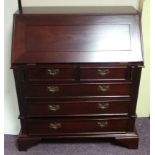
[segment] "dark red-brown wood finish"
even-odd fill
[[[39,15],[27,15],[14,14],[14,22],[13,47],[12,60],[12,64],[21,63],[87,63],[100,63],[104,62],[115,61],[119,62],[119,59],[122,61],[132,61],[132,59],[142,64],[141,50],[140,37],[140,33],[139,28],[137,22],[139,22],[139,15],[111,15],[107,16],[99,15]],[[113,57],[109,58],[110,54],[117,56],[118,51],[125,56],[124,59],[121,60],[121,56],[115,60]],[[112,42],[114,44],[111,46]],[[128,54],[128,57],[125,55]]]
[[[25,150],[38,143],[43,139],[97,139],[112,139],[125,146],[134,149],[138,147],[138,135],[135,130],[135,124],[136,114],[135,112],[139,86],[141,69],[143,62],[141,48],[139,21],[139,14],[125,15],[89,15],[83,14],[79,15],[75,14],[14,14],[14,21],[12,50],[12,60],[11,67],[13,68],[19,105],[21,125],[21,131],[17,141],[19,150]],[[119,56],[116,58],[117,52]]]

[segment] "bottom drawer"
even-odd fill
[[[127,118],[113,118],[99,119],[93,118],[95,119],[84,119],[80,118],[82,119],[31,119],[27,120],[27,125],[28,133],[31,135],[43,135],[70,134],[92,134],[96,134],[99,132],[126,132],[128,128],[129,119]]]

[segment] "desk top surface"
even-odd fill
[[[12,54],[12,64],[29,63],[122,63],[127,62],[131,63],[134,62],[143,63],[143,57],[141,45],[141,40],[139,19],[139,15],[132,14],[128,15],[101,15],[92,14],[90,15],[82,14],[29,14],[15,14],[14,19],[13,39]]]

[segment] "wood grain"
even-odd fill
[[[143,59],[141,51],[140,37],[140,33],[139,28],[137,24],[139,21],[139,17],[136,15],[113,15],[109,16],[99,15],[45,15],[32,15],[16,14],[14,17],[14,29],[12,55],[12,64],[21,63],[57,63],[92,62],[131,62],[143,62]]]

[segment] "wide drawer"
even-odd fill
[[[61,81],[65,80],[65,81],[69,80],[73,80],[73,82],[76,78],[76,69],[74,68],[66,68],[54,67],[51,67],[47,68],[30,68],[25,70],[25,74],[26,80],[31,81],[54,81],[52,80],[57,81]]]
[[[26,125],[27,125],[28,133],[31,135],[43,135],[70,134],[83,134],[81,133],[90,134],[95,134],[105,132],[115,132],[113,133],[120,132],[126,132],[128,128],[129,119],[127,118],[111,118],[103,119],[99,118],[101,119],[28,119]]]
[[[30,84],[24,85],[24,92],[25,97],[50,97],[57,96],[61,97],[72,96],[128,96],[126,97],[130,96],[130,89],[131,85],[129,84],[121,83],[123,84],[116,84],[112,83],[108,84],[100,83],[94,84],[88,83],[90,84],[52,84],[44,85],[34,84]]]
[[[26,103],[27,109],[27,115],[30,116],[34,117],[37,116],[45,117],[52,116],[91,116],[96,115],[94,116],[101,115],[105,116],[116,115],[128,115],[130,101],[109,101],[105,102],[99,101],[76,101],[72,102],[32,102],[28,102]]]
[[[100,67],[96,68],[90,68],[86,67],[88,68],[80,68],[80,80],[86,81],[93,80],[129,80],[130,78],[130,69],[128,68],[107,68],[103,67],[105,68]]]

